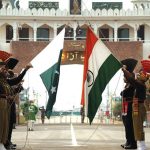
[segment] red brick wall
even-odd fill
[[[16,72],[20,72],[23,67],[27,64],[43,49],[49,42],[44,42],[38,41],[40,42],[19,41],[12,41],[11,44],[11,51],[14,57],[18,59],[19,61],[19,62],[15,69]],[[142,42],[105,42],[105,43],[107,46],[112,52],[117,59],[120,60],[131,57],[136,59],[139,60],[139,62],[136,70],[139,69],[140,65],[140,61],[142,59],[143,55],[143,46]],[[70,52],[76,51],[83,52],[85,47],[85,41],[65,41],[64,47],[64,51],[72,51]],[[75,63],[80,60],[79,59],[74,62],[71,63]],[[68,60],[66,63],[70,63]]]
[[[111,50],[115,57],[119,60],[124,60],[122,59],[128,58],[130,57],[135,59],[139,61],[138,62],[136,69],[135,67],[135,71],[138,71],[141,66],[140,60],[141,61],[143,57],[143,46],[142,42],[105,42],[105,43],[110,50]]]

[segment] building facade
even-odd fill
[[[14,54],[23,64],[28,62],[38,53],[42,50],[44,46],[50,42],[61,30],[66,25],[65,42],[65,50],[73,52],[74,51],[83,51],[85,46],[84,43],[86,36],[86,29],[89,24],[92,27],[96,35],[104,41],[116,55],[119,59],[123,59],[125,57],[136,57],[138,60],[143,59],[147,59],[150,54],[150,0],[132,0],[133,5],[133,9],[123,10],[123,2],[94,2],[91,0],[90,3],[91,8],[83,7],[85,5],[83,0],[69,0],[69,9],[61,9],[60,1],[55,2],[51,1],[29,1],[29,7],[25,10],[19,7],[20,4],[14,5],[8,0],[1,0],[0,19],[0,49],[5,50]],[[72,57],[75,57],[75,54],[72,54]],[[20,68],[23,66],[20,64]]]

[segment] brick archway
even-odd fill
[[[14,71],[19,72],[21,71],[23,67],[31,61],[38,53],[44,49],[44,47],[50,42],[44,42],[22,41],[12,41],[11,44],[11,52],[15,58],[16,57],[19,61],[19,62]],[[135,70],[137,70],[141,67],[140,60],[142,59],[143,55],[143,43],[141,42],[110,42],[106,41],[104,42],[106,45],[118,60],[121,60],[127,58],[132,57],[138,60],[139,61],[137,66]],[[79,40],[75,41],[71,40],[66,40],[64,44],[64,50],[62,58],[62,63],[63,65],[68,64],[83,64],[84,58],[85,41],[83,40]]]

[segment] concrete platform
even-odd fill
[[[40,124],[36,124],[35,127],[34,131],[27,131],[27,127],[25,126],[17,126],[13,131],[12,141],[17,144],[17,150],[122,150],[121,146],[119,146],[125,142],[124,127],[121,125],[106,125],[96,124],[92,125],[86,124],[43,124],[45,125]],[[145,128],[147,150],[150,149],[150,128]]]

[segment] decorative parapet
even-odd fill
[[[70,15],[68,10],[64,10],[56,9],[58,10],[53,9],[53,8],[49,10],[50,9],[45,8],[45,9],[40,8],[38,9],[32,8],[34,9],[26,9],[26,10],[14,8],[13,10],[10,6],[10,8],[4,8],[0,9],[0,16],[59,16],[72,16],[72,15]],[[93,17],[100,16],[150,16],[150,9],[141,9],[129,10],[131,9],[126,10],[120,9],[122,10],[116,9],[111,9],[107,10],[105,9],[99,10],[101,9],[93,10],[94,9],[88,10],[86,9],[81,12],[81,15],[76,15],[78,16],[88,16],[90,17],[95,16]]]

